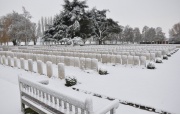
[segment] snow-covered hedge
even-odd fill
[[[99,74],[102,75],[107,75],[108,73],[106,69],[102,67],[100,67],[99,70]]]
[[[65,85],[69,87],[70,86],[76,85],[77,84],[77,80],[76,77],[72,76],[66,76],[66,79],[65,77],[66,84]]]
[[[148,69],[155,69],[156,67],[155,68],[155,63],[151,61],[151,62],[148,63],[147,66]]]
[[[164,55],[163,58],[164,60],[168,60],[168,56],[166,55]]]
[[[162,59],[160,58],[156,58],[156,63],[162,63]]]
[[[166,55],[169,57],[171,57],[171,54],[169,53]]]

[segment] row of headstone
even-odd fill
[[[21,69],[25,70],[25,60],[24,58],[20,58],[20,67],[18,67],[18,59],[16,57],[12,58],[9,55],[7,58],[3,55],[4,56],[0,56],[0,64],[5,65],[12,67],[17,67]],[[65,71],[64,64],[62,63],[58,63],[58,78],[63,79],[65,78]],[[53,76],[53,71],[52,62],[48,61],[46,63],[46,67],[47,75],[49,78]],[[43,62],[41,60],[37,60],[37,72],[41,75],[43,75],[44,74],[43,69]],[[32,59],[28,59],[28,71],[33,72],[34,72],[33,61]],[[13,61],[14,63],[11,62]]]
[[[133,56],[129,55],[130,56],[124,55],[112,55],[104,54],[103,53],[102,58],[103,63],[110,63],[115,64],[130,65],[138,65],[136,66],[142,65],[146,66],[146,56],[139,56],[141,57],[137,56]]]
[[[104,63],[102,60],[102,55],[104,54],[100,55],[102,54],[85,53],[81,53],[65,52],[59,52],[61,53],[57,52],[50,52],[46,54],[50,55],[53,54],[57,56],[66,56],[71,57],[72,55],[72,57],[87,58],[94,58],[99,60],[97,61]],[[116,52],[115,55],[125,55],[130,56],[128,55],[135,56],[146,56],[146,59],[149,60],[155,60],[156,57],[162,58],[163,56],[162,51],[151,51],[150,53],[146,52],[147,53],[135,52]],[[51,60],[47,58],[49,57],[47,56],[44,61],[46,62]],[[164,55],[167,54],[167,50],[164,54]],[[154,56],[153,52],[154,54],[155,52],[155,58]],[[35,58],[37,58],[37,57],[35,54]],[[37,55],[41,55],[42,54],[37,54]],[[112,54],[108,54],[106,55],[110,55]],[[54,63],[56,62],[51,61]],[[33,59],[36,60],[38,59]]]
[[[22,53],[18,53],[14,52],[14,55],[18,57],[18,60],[19,58],[21,63],[21,58],[26,59],[24,60],[32,59],[30,60],[35,61],[40,60],[45,63],[48,62],[48,61],[53,63],[54,64],[63,63],[67,66],[71,66],[76,67],[83,69],[91,69],[97,71],[98,69],[98,61],[99,60],[95,59],[87,58],[89,59],[84,58],[85,60],[89,60],[90,59],[90,61],[93,63],[97,63],[95,64],[90,64],[90,65],[94,65],[92,67],[88,66],[89,64],[87,64],[89,62],[86,62],[86,65],[87,66],[81,65],[83,63],[80,63],[80,58],[78,57],[71,57],[63,56],[47,55],[43,55],[39,54],[35,55],[36,54]],[[84,66],[83,68],[81,67]],[[23,65],[22,66],[23,68]]]

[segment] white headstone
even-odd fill
[[[28,70],[31,72],[33,72],[33,60],[32,59],[28,59]]]
[[[91,69],[91,58],[86,58],[85,61],[85,68],[87,69]]]
[[[53,64],[56,64],[56,56],[54,55],[52,55],[51,58]]]
[[[146,57],[145,56],[141,56],[140,59],[140,65],[146,66]]]
[[[101,54],[96,54],[96,60],[97,58],[100,63],[101,61]]]
[[[116,55],[111,55],[110,58],[111,58],[111,62],[112,64],[116,64]]]
[[[85,58],[80,58],[80,67],[81,69],[85,69]]]
[[[41,75],[43,75],[43,62],[41,60],[37,60],[37,72]]]
[[[91,68],[93,70],[98,71],[98,60],[96,59],[92,59]]]
[[[122,65],[127,65],[127,55],[122,55]]]
[[[102,54],[102,63],[107,63],[107,54]]]
[[[24,58],[20,58],[20,67],[21,69],[25,69],[25,63]]]
[[[116,64],[121,64],[121,55],[116,55]]]
[[[155,58],[155,53],[150,53],[150,59],[151,61],[155,61],[156,57]]]
[[[70,57],[70,66],[73,66],[74,68],[74,57]]]
[[[74,66],[76,67],[80,67],[80,59],[77,57],[75,57],[74,60]]]
[[[65,79],[65,68],[63,63],[58,63],[58,77],[61,79]]]
[[[129,65],[133,65],[134,63],[133,56],[129,55],[128,58],[128,63]]]
[[[48,61],[46,63],[47,73],[47,75],[50,79],[53,75],[53,73],[52,62]]]
[[[65,57],[64,60],[64,62],[66,66],[70,66],[70,57]]]
[[[14,57],[14,67],[18,67],[17,62],[17,57]]]
[[[134,65],[139,65],[139,60],[140,62],[139,57],[139,56],[134,56]]]
[[[107,54],[106,60],[107,58],[107,63],[111,63],[111,55],[109,54]]]
[[[11,57],[10,56],[6,57],[8,58],[8,66],[12,66]]]

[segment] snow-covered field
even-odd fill
[[[180,52],[177,52],[168,59],[170,60],[163,60],[163,64],[156,64],[157,69],[153,70],[144,69],[141,67],[135,67],[125,66],[127,67],[121,65],[113,66],[110,64],[103,64],[99,63],[99,65],[107,69],[109,74],[107,75],[100,75],[96,72],[92,71],[87,72],[74,67],[65,67],[66,75],[75,75],[79,83],[74,87],[85,91],[95,93],[114,98],[151,107],[155,108],[158,110],[163,110],[172,113],[180,113],[180,99],[179,101],[180,93],[180,79],[179,70],[180,60],[179,62],[180,56]],[[20,108],[20,101],[18,85],[18,75],[22,74],[21,75],[28,78],[33,80],[48,79],[50,80],[50,84],[52,88],[58,88],[66,90],[72,90],[64,86],[65,80],[61,81],[61,80],[57,78],[57,65],[53,65],[54,77],[50,79],[45,76],[41,76],[36,73],[27,72],[23,70],[2,65],[0,65],[0,93],[1,91],[0,100],[0,114],[11,113],[21,113]],[[145,113],[143,114],[149,113],[153,113],[147,111],[136,108],[126,105],[120,104],[119,109],[118,107],[117,113]],[[46,70],[45,64],[43,69]],[[37,64],[34,62],[34,66]]]

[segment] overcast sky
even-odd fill
[[[112,18],[116,21],[118,21],[120,25],[124,26],[129,25],[134,28],[135,27],[139,27],[142,31],[142,28],[146,25],[150,27],[162,27],[163,31],[165,32],[167,37],[169,36],[168,32],[171,27],[176,23],[180,22],[180,0],[87,0],[87,3],[90,9],[91,8],[95,7],[100,10],[105,9],[109,9],[110,11],[107,16]],[[31,14],[33,16],[32,21],[37,23],[41,16],[54,16],[54,15],[59,13],[60,10],[62,10],[62,5],[64,2],[64,0],[0,0],[0,16],[3,16],[7,14],[7,13],[11,13],[13,10],[17,12],[22,13],[22,6],[24,6]]]

